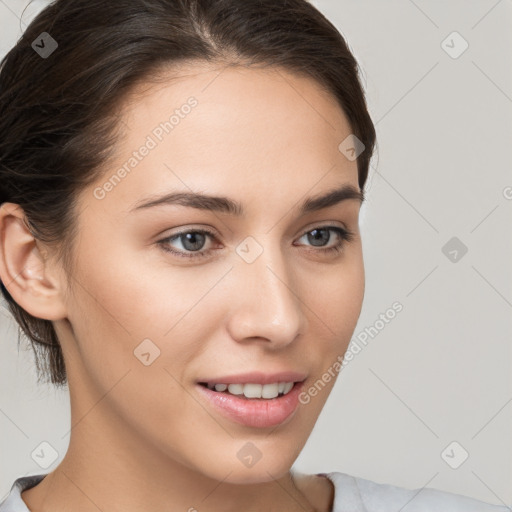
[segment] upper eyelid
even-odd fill
[[[163,237],[164,240],[175,237],[192,232],[203,232],[208,236],[218,238],[218,234],[217,234],[215,229],[211,228],[197,227],[190,226],[192,227],[185,228],[175,233],[172,233]],[[340,222],[338,221],[324,221],[324,224],[314,224],[300,231],[299,237],[301,237],[313,230],[318,229],[325,229],[340,228],[350,232],[350,229],[344,224],[340,225],[332,224],[334,222]]]
[[[324,223],[320,224],[314,224],[307,228],[301,231],[301,236],[304,234],[309,232],[315,229],[336,228],[340,228],[344,229],[348,231],[349,229],[345,224],[341,223],[340,222],[341,225],[336,224],[340,221],[325,221]]]
[[[193,232],[201,232],[206,236],[214,240],[218,240],[218,236],[213,229],[208,228],[196,227],[189,227],[177,232],[178,233],[173,233],[162,238],[158,241],[161,242],[170,241],[171,238],[177,240],[182,235]],[[341,229],[347,232],[349,236],[353,234],[349,228],[344,225],[340,226],[334,224],[330,224],[331,221],[327,221],[322,224],[316,225],[311,226],[302,230],[298,236],[298,238],[301,238],[308,233],[316,229],[326,229],[330,231],[335,231],[335,228]],[[339,237],[340,233],[336,231]]]
[[[346,224],[338,220],[326,220],[324,221],[319,221],[311,224],[301,230],[300,236],[311,231],[315,229],[321,228],[332,227],[337,227],[342,228],[348,231],[351,230]],[[182,229],[180,228],[175,228],[180,230],[170,234],[165,237],[166,238],[186,233],[200,231],[205,231],[212,234],[214,236],[219,236],[216,229],[211,227],[195,226],[187,226]]]

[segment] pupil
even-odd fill
[[[202,247],[201,240],[201,236],[204,239],[204,235],[200,233],[194,233],[189,233],[180,236],[185,237],[185,241],[186,241],[183,245],[186,249],[194,251],[194,250],[198,250]],[[191,241],[192,245],[192,247],[186,245]],[[199,241],[199,244],[195,237],[199,237],[200,243]],[[183,243],[183,238],[182,241]],[[204,244],[204,240],[203,241]]]
[[[312,242],[317,242],[320,238],[320,242],[322,239],[327,242],[329,239],[329,234],[328,230],[324,229],[313,229],[309,235],[308,233],[309,241]],[[317,236],[311,234],[315,234],[322,233],[324,233],[324,236],[317,237]],[[319,244],[317,245],[321,245],[323,244]],[[312,244],[315,245],[315,243]]]

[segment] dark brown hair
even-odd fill
[[[274,66],[315,79],[319,85],[335,97],[348,119],[353,133],[366,147],[357,160],[359,186],[363,191],[376,138],[374,126],[368,113],[356,61],[339,31],[313,6],[305,0],[55,0],[35,17],[16,44],[0,62],[0,204],[11,201],[24,209],[26,225],[34,237],[56,248],[65,269],[71,269],[77,217],[76,198],[81,190],[101,175],[113,152],[119,131],[119,106],[136,85],[155,79],[161,71],[185,62],[204,61],[230,65],[238,64]],[[29,340],[34,351],[38,375],[58,386],[66,386],[67,378],[62,351],[51,321],[34,317],[22,309],[11,297],[4,284],[0,282],[1,291],[17,323]],[[40,42],[42,32],[49,34],[58,45],[46,58],[32,46],[35,42],[49,50],[49,39],[44,35],[46,45]]]

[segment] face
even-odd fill
[[[344,354],[359,317],[364,293],[364,269],[358,220],[361,203],[354,195],[321,208],[302,208],[304,203],[346,186],[358,190],[357,161],[346,158],[337,147],[352,131],[337,102],[313,81],[274,69],[226,68],[191,65],[178,79],[139,90],[121,112],[125,130],[117,146],[115,160],[103,176],[79,195],[79,217],[73,274],[68,276],[71,292],[66,298],[67,319],[54,322],[62,343],[68,371],[73,415],[108,440],[111,446],[135,445],[206,476],[235,483],[267,481],[288,471],[308,438],[334,384],[340,357]],[[278,381],[303,380],[301,399],[279,405],[257,402],[269,414],[247,412],[247,404],[229,416],[208,397],[218,392],[207,392],[199,382],[225,383],[220,378],[252,372],[265,375],[291,371],[298,374]],[[146,204],[170,193],[198,194],[226,198],[243,212],[226,207],[226,202],[202,199]],[[244,462],[247,455],[261,459],[253,465]],[[344,231],[352,233],[352,240],[344,240]],[[77,425],[70,437],[81,435]],[[308,392],[323,377],[322,385]]]

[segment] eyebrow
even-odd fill
[[[203,210],[220,212],[235,216],[242,217],[246,215],[242,204],[228,197],[207,195],[199,192],[182,192],[176,191],[160,196],[151,196],[143,199],[135,204],[129,211],[137,211],[164,205],[179,205]],[[354,199],[361,203],[365,200],[364,192],[350,184],[344,184],[344,185],[321,195],[311,197],[302,202],[299,208],[299,214],[302,215],[324,209],[335,205],[343,201]]]

